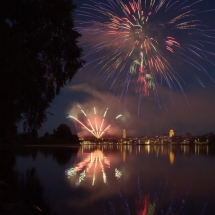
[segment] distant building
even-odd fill
[[[173,129],[170,129],[169,133],[169,137],[173,137],[174,136],[174,132]]]
[[[123,129],[122,139],[123,137],[125,140],[126,136],[126,131],[127,130]]]

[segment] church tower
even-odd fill
[[[174,132],[173,129],[170,129],[169,133],[169,137],[173,137],[174,136]]]
[[[127,130],[123,129],[122,138],[124,138],[125,140],[126,136],[126,131]]]

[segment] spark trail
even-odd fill
[[[89,64],[94,63],[96,64],[94,68],[99,67],[99,72],[102,72],[105,82],[109,79],[113,80],[111,87],[118,81],[123,74],[125,78],[125,89],[127,90],[133,74],[137,74],[137,79],[136,92],[140,95],[148,96],[151,88],[155,94],[155,97],[158,102],[159,89],[158,84],[166,83],[170,90],[178,90],[178,88],[183,91],[182,84],[184,81],[179,73],[171,66],[173,59],[181,61],[195,69],[192,73],[202,86],[203,84],[198,73],[204,73],[214,81],[212,77],[208,73],[205,65],[215,66],[212,59],[215,55],[214,51],[215,43],[214,29],[210,29],[207,24],[201,21],[202,17],[209,14],[213,15],[215,10],[213,9],[201,11],[199,4],[204,1],[194,1],[190,0],[186,1],[162,0],[133,0],[129,1],[115,0],[97,1],[89,0],[90,3],[84,4],[79,13],[80,17],[84,17],[85,21],[79,20],[79,25],[78,30],[88,38],[82,44],[90,47],[86,57],[91,57]]]
[[[98,119],[96,108],[94,106],[94,117],[88,117],[88,116],[85,112],[80,105],[76,105],[81,109],[82,114],[83,113],[87,120],[88,124],[85,124],[85,123],[81,121],[77,118],[71,115],[70,115],[66,118],[71,118],[73,119],[80,124],[88,131],[97,138],[101,138],[104,134],[110,127],[111,125],[109,124],[108,126],[104,126],[105,122],[104,124],[105,119],[108,109],[108,108],[106,109],[104,113],[101,121],[99,120]],[[117,119],[122,116],[121,114],[116,117],[116,119]],[[92,118],[93,118],[94,123],[89,119]]]

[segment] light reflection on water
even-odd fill
[[[101,150],[97,149],[87,154],[85,158],[74,166],[66,170],[65,173],[66,174],[68,178],[70,178],[77,175],[77,173],[81,172],[76,180],[76,185],[80,185],[81,182],[87,178],[92,177],[92,186],[94,185],[96,180],[96,176],[99,170],[102,174],[104,183],[107,183],[107,178],[105,170],[105,167],[110,168],[110,162]]]
[[[74,151],[69,148],[31,148],[20,150],[16,154],[16,161],[14,169],[22,175],[30,169],[34,169],[34,177],[43,189],[42,198],[49,205],[51,213],[56,213],[60,215],[79,214],[142,214],[215,214],[215,147],[206,145],[205,146],[167,145],[139,145],[135,146],[125,145],[85,145]],[[68,172],[72,167],[74,171],[70,176]],[[81,175],[85,170],[85,176],[79,181]]]

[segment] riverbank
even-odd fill
[[[70,144],[72,145],[66,144],[49,144],[51,145],[45,144],[47,145],[41,144],[24,144],[26,145],[20,144],[0,144],[0,147],[52,147],[61,148],[68,147],[73,148],[77,148],[81,146],[81,144]]]

